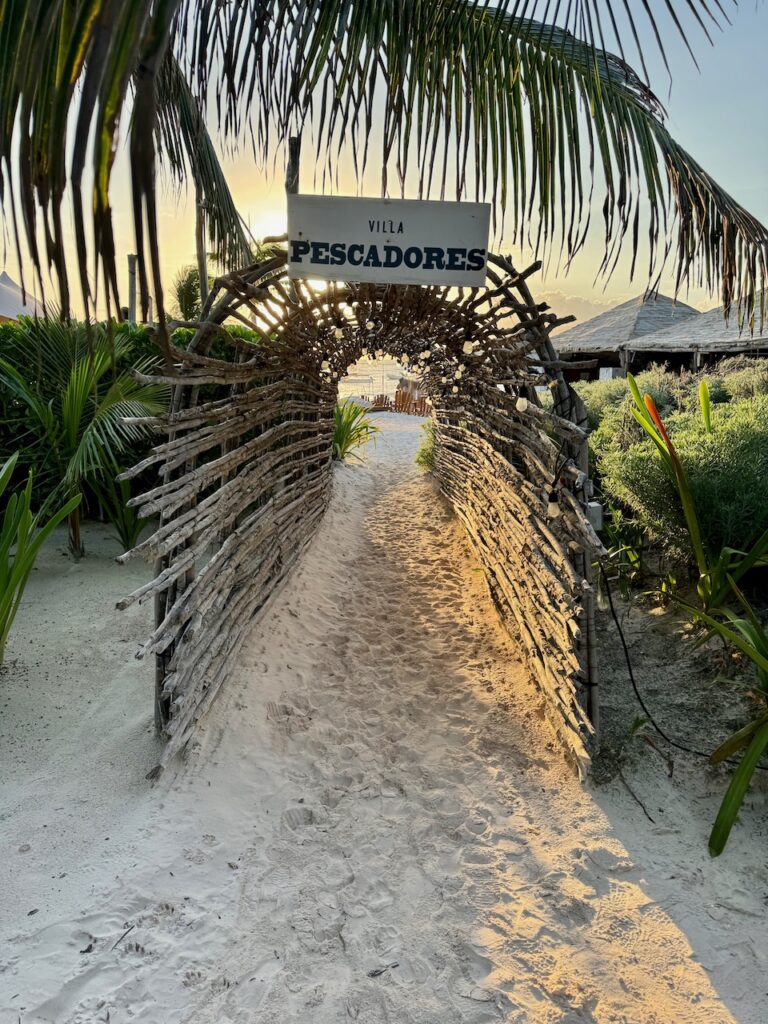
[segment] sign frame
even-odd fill
[[[287,196],[288,212],[288,276],[294,279],[310,278],[355,283],[471,287],[484,287],[486,278],[491,205],[487,203],[311,195],[290,192]]]

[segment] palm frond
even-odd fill
[[[207,177],[211,208],[221,205],[221,220],[211,224],[217,245],[236,251],[232,210],[197,116],[213,107],[225,138],[237,143],[250,135],[260,154],[269,154],[292,133],[311,128],[323,160],[333,169],[342,153],[350,150],[359,174],[370,159],[369,140],[381,133],[382,188],[393,165],[403,188],[416,161],[420,194],[443,194],[453,176],[457,193],[487,195],[510,214],[513,233],[520,239],[534,217],[533,248],[559,243],[567,259],[578,253],[588,228],[595,167],[604,181],[605,274],[613,273],[619,253],[628,246],[637,259],[641,230],[648,234],[648,280],[654,283],[671,246],[679,287],[692,280],[720,290],[726,311],[734,301],[748,317],[766,279],[767,232],[670,137],[662,107],[648,86],[640,35],[650,33],[665,59],[663,39],[671,27],[688,44],[691,23],[704,33],[728,19],[719,0],[665,0],[664,5],[614,3],[610,0],[497,0],[402,0],[393,4],[366,0],[132,0],[4,0],[0,35],[6,57],[0,83],[0,160],[6,209],[21,209],[24,236],[36,267],[50,261],[57,269],[64,313],[69,304],[60,210],[66,187],[72,191],[83,296],[90,301],[82,179],[92,130],[94,238],[109,299],[117,292],[108,189],[117,132],[131,81],[134,87],[130,145],[134,213],[142,297],[147,298],[146,246],[163,328],[163,305],[155,199],[155,138],[179,168],[183,159],[197,181]],[[75,144],[71,167],[61,142],[72,124]],[[187,121],[173,127],[169,119],[183,107]],[[42,216],[44,253],[36,245]],[[640,200],[650,209],[644,226]],[[629,64],[637,56],[641,75]]]
[[[235,205],[200,108],[173,54],[168,52],[157,84],[158,112],[156,135],[159,156],[167,161],[179,182],[190,176],[205,210],[209,244],[216,259],[227,269],[251,262],[251,244]]]

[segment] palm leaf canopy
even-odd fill
[[[333,172],[343,151],[350,151],[359,174],[367,164],[372,139],[381,146],[382,188],[393,166],[403,189],[415,164],[419,195],[455,193],[491,198],[507,215],[515,240],[529,240],[535,248],[556,244],[569,259],[584,245],[596,173],[604,191],[604,273],[611,273],[623,247],[637,257],[644,235],[651,283],[672,250],[679,287],[691,282],[719,289],[726,312],[735,301],[750,316],[766,276],[767,232],[669,135],[662,106],[650,88],[639,38],[650,35],[666,61],[662,41],[671,29],[687,43],[690,29],[705,34],[728,18],[720,0],[670,0],[657,4],[607,0],[313,0],[0,0],[0,51],[5,55],[0,87],[0,153],[4,209],[13,216],[17,244],[25,240],[35,266],[54,266],[65,311],[70,303],[61,209],[65,193],[71,191],[83,297],[87,307],[93,299],[86,272],[89,254],[99,256],[109,301],[118,301],[109,184],[119,131],[128,130],[142,293],[146,300],[145,248],[163,323],[155,199],[155,163],[158,149],[178,172],[207,177],[210,204],[216,207],[216,243],[232,262],[243,252],[242,227],[214,168],[215,154],[205,126],[205,114],[229,145],[250,139],[258,155],[267,156],[292,133],[311,132],[323,163]],[[86,190],[92,177],[92,244],[86,229]]]

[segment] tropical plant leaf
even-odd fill
[[[156,136],[159,156],[166,160],[180,184],[189,176],[194,183],[196,195],[205,210],[209,244],[216,259],[227,270],[250,263],[252,243],[239,215],[200,108],[173,54],[169,51],[166,55],[157,89],[158,109]]]
[[[350,458],[360,458],[353,450],[371,441],[375,442],[375,436],[379,431],[379,427],[371,422],[366,409],[351,399],[336,403],[334,414],[334,429],[332,443],[333,458],[340,461],[345,461]]]
[[[709,762],[713,766],[731,758],[748,744],[756,733],[768,720],[768,715],[763,715],[751,722],[746,726],[729,737],[710,755]]]
[[[723,8],[703,0],[668,0],[662,5],[624,3],[619,21],[609,0],[580,0],[554,5],[524,0],[404,0],[395,4],[357,0],[232,0],[27,0],[4,0],[0,30],[5,63],[0,88],[2,196],[18,241],[23,236],[35,267],[55,266],[64,314],[70,309],[64,231],[60,211],[67,189],[72,195],[81,289],[87,310],[95,295],[90,282],[85,209],[93,208],[93,244],[101,262],[106,301],[118,302],[109,190],[117,136],[131,94],[130,157],[142,303],[147,307],[149,258],[162,331],[164,322],[155,194],[156,137],[179,167],[181,158],[221,212],[208,220],[220,246],[236,246],[236,222],[195,114],[211,109],[226,140],[234,145],[250,137],[259,155],[272,156],[289,135],[310,129],[330,174],[349,149],[359,175],[371,158],[369,140],[380,135],[383,190],[393,168],[403,188],[416,162],[420,194],[443,195],[453,175],[459,194],[486,196],[508,212],[513,240],[527,240],[535,248],[558,244],[569,260],[582,248],[588,230],[595,169],[605,185],[603,273],[610,274],[626,245],[638,259],[643,205],[647,206],[648,282],[655,282],[671,249],[679,288],[693,277],[720,294],[726,313],[736,301],[743,316],[751,318],[766,279],[766,231],[670,136],[662,106],[649,86],[639,35],[650,28],[659,50],[670,23],[690,48],[687,23],[706,31],[724,18]],[[84,196],[85,165],[90,158],[93,194]],[[62,143],[72,125],[75,155]],[[629,65],[638,56],[641,73]]]
[[[699,385],[699,401],[706,432],[712,434],[712,412],[709,388],[706,380],[702,379]]]
[[[132,444],[147,439],[147,426],[135,420],[162,412],[166,405],[169,390],[165,386],[141,381],[141,376],[157,365],[157,359],[138,359],[134,366],[138,379],[125,366],[134,351],[135,339],[129,332],[112,334],[105,326],[42,319],[22,321],[15,330],[13,342],[7,345],[7,358],[0,358],[0,387],[5,387],[29,409],[28,426],[33,442],[25,454],[45,481],[48,493],[43,503],[44,513],[73,495],[82,493],[84,483],[115,473],[121,456]]]
[[[3,659],[6,643],[24,593],[25,588],[41,546],[50,534],[78,505],[81,499],[80,495],[74,496],[45,521],[31,513],[32,489],[32,473],[30,472],[25,487],[11,494],[7,502],[0,527],[0,665]],[[0,496],[4,493],[11,479],[19,453],[14,453],[0,469]]]
[[[764,721],[754,734],[740,763],[733,775],[721,805],[709,839],[709,851],[713,857],[721,854],[727,842],[757,765],[768,743],[768,722]]]

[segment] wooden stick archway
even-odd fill
[[[229,674],[245,637],[311,538],[327,506],[332,480],[331,439],[338,380],[363,352],[384,352],[414,367],[431,400],[436,427],[436,475],[483,564],[491,592],[508,627],[520,639],[554,727],[582,776],[587,771],[598,709],[591,562],[601,546],[582,509],[589,496],[583,406],[563,377],[548,334],[561,321],[532,298],[527,281],[539,264],[519,274],[507,258],[492,255],[485,289],[458,289],[332,283],[322,287],[287,279],[285,253],[216,280],[188,348],[169,350],[173,363],[160,378],[174,386],[170,414],[146,420],[163,438],[148,457],[123,476],[129,479],[151,467],[158,471],[158,484],[130,501],[142,517],[159,516],[157,530],[124,558],[142,556],[155,562],[156,577],[121,603],[155,599],[155,628],[140,653],[157,657],[156,725],[167,741],[162,764],[184,747]],[[554,411],[544,411],[535,388],[547,383],[554,395]],[[257,343],[223,327],[226,320],[257,334]]]

